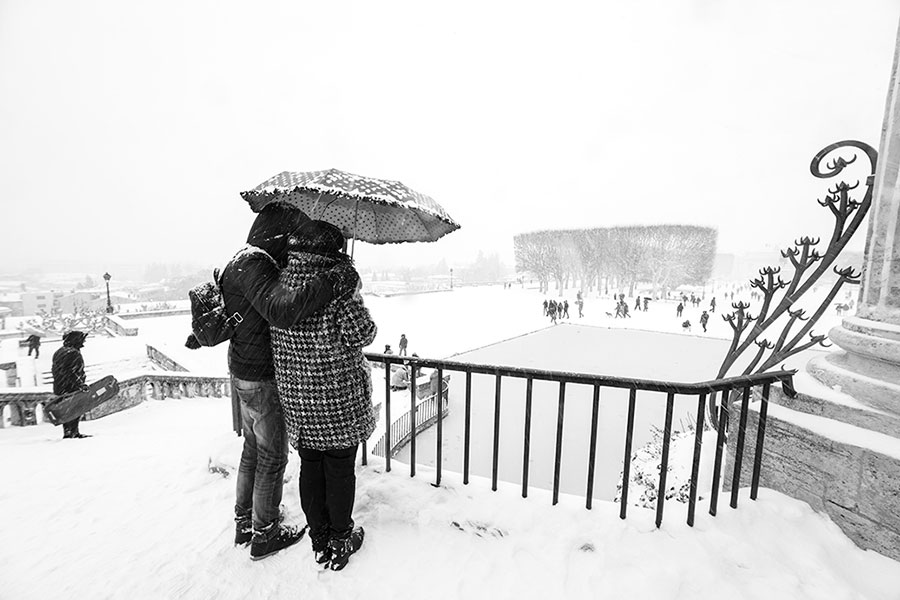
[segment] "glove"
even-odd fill
[[[334,298],[339,299],[351,296],[361,287],[361,281],[357,272],[350,263],[340,263],[325,273],[325,276],[332,285]]]
[[[198,349],[202,346],[201,345],[195,335],[192,332],[187,338],[185,345],[188,348],[193,350]]]

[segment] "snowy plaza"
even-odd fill
[[[313,2],[0,0],[0,480],[0,600],[402,600],[900,600],[900,4],[895,0],[563,0],[557,3],[464,0],[442,4],[408,0]]]
[[[0,431],[0,453],[11,458],[4,474],[18,484],[0,493],[0,503],[9,514],[36,514],[40,519],[8,519],[3,531],[22,543],[2,545],[0,561],[9,567],[5,590],[11,598],[44,598],[66,593],[98,598],[271,598],[297,595],[308,598],[422,597],[448,598],[471,597],[534,598],[563,594],[571,597],[698,598],[891,598],[900,585],[900,564],[856,548],[834,525],[802,503],[766,489],[754,503],[743,489],[739,511],[723,506],[715,518],[706,514],[707,503],[701,500],[694,528],[685,525],[685,504],[670,502],[662,528],[655,529],[652,511],[632,505],[627,520],[618,519],[618,505],[611,502],[620,469],[624,417],[620,401],[603,398],[596,500],[591,511],[584,509],[582,466],[565,473],[560,503],[552,507],[548,490],[553,436],[538,434],[540,422],[555,421],[555,403],[535,408],[534,475],[528,499],[521,499],[518,476],[521,418],[504,415],[500,488],[490,491],[489,432],[490,393],[474,409],[472,481],[462,486],[460,471],[460,432],[453,427],[461,418],[459,376],[451,375],[451,406],[445,425],[444,477],[440,488],[433,487],[434,427],[419,435],[419,473],[408,477],[408,448],[395,458],[391,473],[384,473],[384,458],[372,456],[358,472],[357,520],[367,528],[368,542],[349,570],[339,574],[314,569],[306,540],[262,564],[248,562],[244,550],[231,546],[234,479],[209,470],[211,462],[233,474],[241,442],[232,432],[227,398],[189,398],[148,401],[132,409],[82,424],[94,437],[61,453],[58,429],[49,424]],[[681,370],[720,354],[726,330],[717,326],[707,335],[680,332],[672,302],[663,302],[625,322],[605,316],[606,301],[588,295],[584,319],[572,318],[552,327],[541,313],[542,296],[535,290],[495,286],[389,298],[366,296],[380,327],[379,343],[406,333],[413,350],[482,362],[636,376],[677,371],[699,381],[706,373]],[[191,351],[179,346],[190,319],[179,316],[137,320],[139,337],[90,340],[84,351],[89,364],[140,352],[142,343],[163,347],[192,368],[224,374],[224,358],[220,347]],[[578,407],[586,398],[571,396],[564,453],[571,460],[585,453],[587,431]],[[662,425],[662,403],[648,396],[639,406],[636,445],[648,441],[650,424]],[[288,466],[283,504],[289,521],[303,523],[297,496],[296,455]],[[413,327],[405,320],[409,314],[446,312],[453,304],[472,326],[455,328],[450,320],[426,320]],[[643,348],[638,363],[602,343]],[[581,353],[578,337],[591,335],[596,354]],[[710,462],[705,455],[701,478],[708,487]],[[63,497],[47,488],[50,481],[66,491]],[[682,455],[671,468],[682,469],[689,456]],[[504,307],[496,312],[476,310],[481,306]],[[511,387],[510,400],[522,394]]]

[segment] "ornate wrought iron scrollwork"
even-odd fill
[[[766,267],[759,270],[759,277],[750,280],[750,286],[761,293],[762,304],[755,318],[746,312],[750,305],[740,302],[732,304],[733,313],[722,316],[732,328],[733,338],[717,374],[716,379],[726,377],[753,344],[757,347],[755,353],[742,371],[743,375],[769,371],[789,357],[817,345],[827,347],[826,336],[813,334],[812,328],[834,299],[845,283],[858,284],[861,276],[850,267],[832,269],[837,277],[826,297],[812,315],[807,317],[804,310],[791,308],[820,278],[831,266],[863,221],[871,205],[878,151],[865,143],[853,140],[845,140],[827,146],[817,153],[810,163],[810,173],[817,178],[828,179],[838,176],[845,168],[857,161],[858,153],[849,158],[834,156],[835,152],[851,149],[862,151],[869,160],[871,170],[866,180],[864,197],[860,202],[850,197],[850,193],[860,186],[859,180],[852,185],[842,181],[827,189],[826,198],[817,201],[820,206],[828,208],[835,220],[832,234],[823,253],[816,249],[822,239],[804,236],[794,242],[793,247],[781,251],[782,257],[789,260],[794,273],[788,282],[782,279],[780,267]],[[761,336],[784,314],[789,318],[774,343]],[[717,429],[717,397],[711,393],[708,405],[709,423]],[[800,328],[791,335],[796,325]]]

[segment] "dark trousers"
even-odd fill
[[[352,514],[355,498],[355,461],[358,446],[325,451],[299,448],[301,463],[299,486],[301,505],[310,528],[310,534],[314,541],[331,538],[342,539],[349,537],[354,525]]]
[[[28,352],[28,356],[30,357],[32,353],[33,350],[34,352],[36,360],[38,358],[39,358],[40,351],[39,347],[33,346],[29,346]]]
[[[72,436],[79,434],[79,423],[80,417],[71,421],[63,423],[64,438],[74,437]]]

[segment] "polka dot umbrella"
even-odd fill
[[[297,206],[312,218],[327,221],[344,230],[351,238],[375,244],[434,241],[461,227],[438,203],[428,196],[411,189],[399,181],[385,180],[357,175],[334,169],[320,171],[300,172],[282,172],[241,195],[250,205],[254,212],[258,212],[269,203],[282,202]]]

